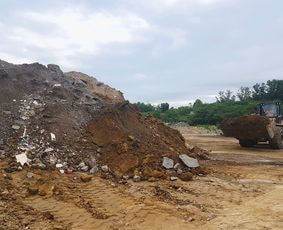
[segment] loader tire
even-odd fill
[[[239,143],[241,147],[252,147],[257,144],[257,142],[253,140],[245,140],[241,139],[240,141],[239,139]]]
[[[283,144],[282,137],[283,129],[280,127],[276,127],[275,134],[273,138],[269,141],[269,144],[272,149],[283,149]]]

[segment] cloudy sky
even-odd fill
[[[126,98],[133,102],[139,101],[157,103],[166,101],[175,106],[180,105],[185,105],[198,98],[208,102],[213,101],[218,91],[224,89],[231,89],[235,91],[239,86],[250,86],[257,82],[262,82],[272,78],[283,79],[283,0],[120,0],[105,0],[101,1],[85,0],[80,1],[68,0],[55,1],[51,0],[8,0],[0,0],[0,59],[15,63],[24,63],[39,62],[44,64],[53,63],[59,64],[64,71],[75,70],[83,72],[96,77],[100,80],[124,92]]]

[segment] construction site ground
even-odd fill
[[[187,133],[182,133],[188,142],[210,150],[210,159],[199,161],[209,173],[203,177],[197,176],[190,182],[161,180],[136,182],[129,180],[125,183],[114,182],[94,175],[90,182],[82,182],[82,173],[61,174],[56,171],[46,171],[25,169],[17,172],[0,174],[0,229],[84,229],[125,229],[130,230],[145,229],[213,229],[283,229],[283,150],[270,150],[267,145],[254,148],[241,148],[235,139],[214,135],[198,135]],[[2,170],[8,162],[1,159],[0,164]],[[35,184],[40,191],[32,191]],[[34,174],[27,177],[30,172]]]

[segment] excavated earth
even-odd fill
[[[152,118],[142,118],[135,108],[125,100],[120,92],[84,74],[75,72],[63,73],[58,66],[52,65],[46,67],[40,64],[22,65],[14,65],[0,61],[0,83],[2,87],[0,94],[0,230],[37,229],[64,230],[113,229],[117,230],[186,229],[283,229],[283,170],[283,150],[270,150],[266,145],[249,148],[240,148],[237,140],[217,135],[191,134],[188,129],[182,129],[182,135]],[[185,154],[198,159],[200,166],[195,169],[187,168],[178,158],[178,154]],[[165,169],[162,165],[165,156],[174,161],[176,169]],[[15,158],[20,155],[25,157],[26,164],[22,166]]]
[[[16,162],[16,156],[26,157],[27,163],[31,168],[52,169],[58,169],[62,174],[75,171],[107,172],[106,177],[121,178],[130,178],[136,175],[136,179],[165,178],[177,176],[176,168],[172,170],[164,170],[161,163],[164,156],[170,157],[176,163],[180,163],[178,154],[185,154],[199,158],[203,154],[194,153],[186,147],[184,139],[179,132],[168,127],[154,118],[143,118],[134,106],[124,99],[122,93],[98,81],[94,78],[78,72],[63,73],[58,66],[54,65],[45,66],[37,63],[32,64],[14,65],[1,60],[0,65],[0,83],[2,87],[0,94],[0,108],[1,112],[0,127],[0,138],[1,158],[10,159],[10,164],[5,171],[10,172],[21,169],[23,166]],[[204,174],[205,170],[200,167],[192,169],[179,164],[178,168],[188,174]]]
[[[188,144],[196,143],[201,147],[211,150],[210,160],[200,160],[201,165],[205,165],[210,174],[204,176],[195,176],[193,181],[186,182],[179,180],[175,181],[163,180],[134,182],[130,180],[124,181],[106,180],[97,174],[93,175],[88,182],[81,178],[87,178],[86,174],[79,172],[75,172],[71,174],[62,174],[55,170],[44,170],[27,168],[9,173],[5,171],[10,163],[4,159],[0,161],[0,230],[33,229],[67,230],[110,229],[133,230],[140,229],[144,230],[159,229],[169,230],[182,229],[239,229],[283,229],[283,200],[282,196],[283,188],[283,150],[270,150],[266,145],[250,148],[240,148],[237,140],[217,135],[197,135],[183,132]]]
[[[221,123],[220,127],[223,132],[225,136],[232,137],[234,137],[240,140],[256,140],[266,138],[264,139],[269,139],[269,136],[267,128],[270,123],[269,119],[265,117],[258,115],[249,115],[245,116],[242,116],[233,118],[229,118],[225,120]]]

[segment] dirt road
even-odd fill
[[[283,199],[282,195],[283,189],[283,150],[273,150],[269,149],[268,145],[257,146],[256,148],[241,148],[236,140],[232,138],[227,138],[219,136],[198,136],[187,134],[183,134],[189,142],[197,143],[199,146],[212,150],[210,157],[212,160],[207,162],[207,166],[213,173],[211,177],[219,182],[217,186],[222,186],[227,183],[236,186],[232,189],[224,190],[219,193],[223,195],[223,200],[218,201],[223,205],[221,209],[215,212],[215,218],[200,227],[202,228],[221,229],[283,229]],[[226,203],[228,192],[231,197],[230,204]],[[213,196],[209,191],[208,196]]]
[[[80,178],[81,174],[67,174],[61,175],[57,172],[51,172],[33,170],[32,178],[27,178],[27,170],[6,174],[2,173],[0,179],[0,229],[144,229],[257,229],[283,229],[283,151],[270,150],[265,146],[252,149],[239,148],[236,140],[219,136],[192,135],[184,133],[185,138],[190,142],[211,150],[210,159],[201,162],[209,173],[206,177],[196,177],[190,182],[174,181],[136,182],[115,183],[95,175],[90,182],[83,183]],[[1,161],[0,168],[4,167],[7,162]],[[33,191],[36,195],[30,195]]]

